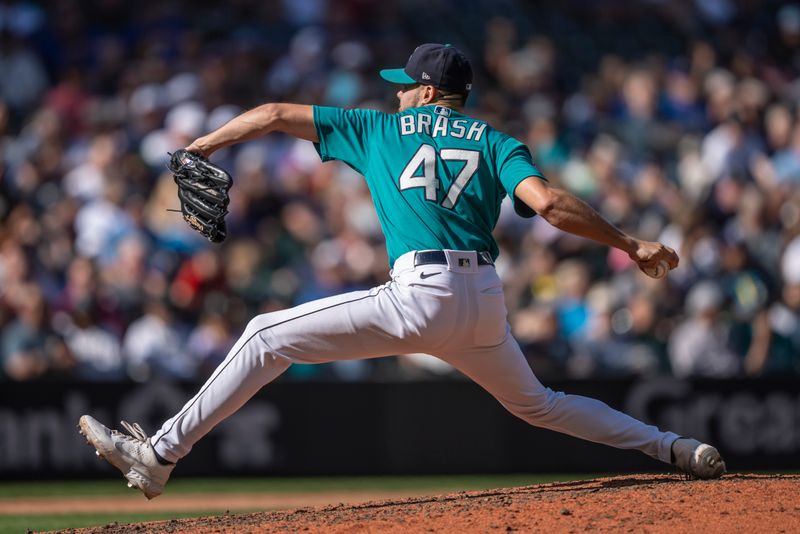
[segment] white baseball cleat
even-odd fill
[[[149,500],[161,494],[175,464],[164,465],[160,463],[148,437],[140,426],[136,422],[132,425],[124,421],[120,423],[130,435],[106,427],[89,415],[83,415],[79,421],[79,431],[96,450],[96,454],[106,460],[120,470],[128,481],[128,487],[139,489]]]
[[[717,449],[712,446],[690,438],[678,438],[672,445],[672,452],[673,462],[679,469],[692,478],[703,479],[713,479],[720,478],[726,471],[726,466]]]

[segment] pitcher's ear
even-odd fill
[[[422,90],[421,99],[422,103],[425,104],[435,101],[438,96],[438,90],[434,86],[428,85],[424,85]]]

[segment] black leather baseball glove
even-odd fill
[[[167,167],[172,172],[178,188],[178,195],[181,205],[180,211],[185,221],[209,240],[216,243],[222,242],[227,235],[224,217],[228,213],[227,209],[229,202],[228,192],[232,184],[232,178],[225,170],[210,162],[205,157],[182,149],[172,153]]]

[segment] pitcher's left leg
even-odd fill
[[[553,430],[583,439],[623,449],[636,449],[670,464],[670,447],[679,436],[671,432],[662,432],[657,427],[645,424],[595,399],[553,391],[541,384],[532,371],[514,338],[509,333],[500,345],[489,348],[475,348],[439,356],[487,390],[509,411],[532,425]]]

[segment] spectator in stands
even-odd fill
[[[191,355],[183,350],[183,335],[179,330],[168,302],[153,298],[144,305],[144,314],[130,325],[122,342],[123,354],[128,375],[133,379],[139,381],[146,381],[155,376],[185,380],[194,376],[194,361]]]
[[[730,350],[728,337],[730,325],[720,314],[723,307],[723,293],[715,281],[703,281],[693,287],[690,291],[686,300],[687,319],[676,327],[670,338],[668,349],[673,372],[678,377],[730,378],[739,372],[741,364],[739,357]]]
[[[762,359],[753,361],[750,370],[751,374],[758,374],[783,376],[800,372],[800,237],[796,237],[786,248],[782,258],[782,276],[783,288],[780,300],[771,305],[767,315],[768,327],[771,333],[769,349]]]
[[[12,380],[19,381],[29,380],[47,375],[65,374],[71,370],[75,363],[63,340],[48,325],[49,316],[46,303],[40,290],[32,284],[23,284],[14,292],[13,305],[15,318],[0,332],[0,360],[3,372]]]
[[[89,301],[69,314],[62,312],[55,315],[53,321],[56,331],[63,337],[70,352],[76,361],[75,374],[77,378],[94,381],[111,381],[122,380],[126,376],[120,340],[111,329],[103,325],[100,318],[100,310],[95,301]]]
[[[518,311],[513,318],[512,327],[513,333],[527,359],[537,376],[548,377],[562,377],[566,375],[573,352],[572,348],[560,330],[558,315],[552,305],[537,304]]]
[[[42,94],[47,89],[48,79],[44,66],[39,58],[21,37],[8,29],[0,29],[0,96],[9,106],[15,116],[16,120],[21,123],[24,117],[34,108]]]
[[[230,328],[229,323],[222,314],[213,312],[205,312],[195,328],[190,332],[185,345],[185,352],[193,357],[195,364],[200,370],[200,375],[207,375],[215,369],[224,359],[235,340],[234,335]]]

